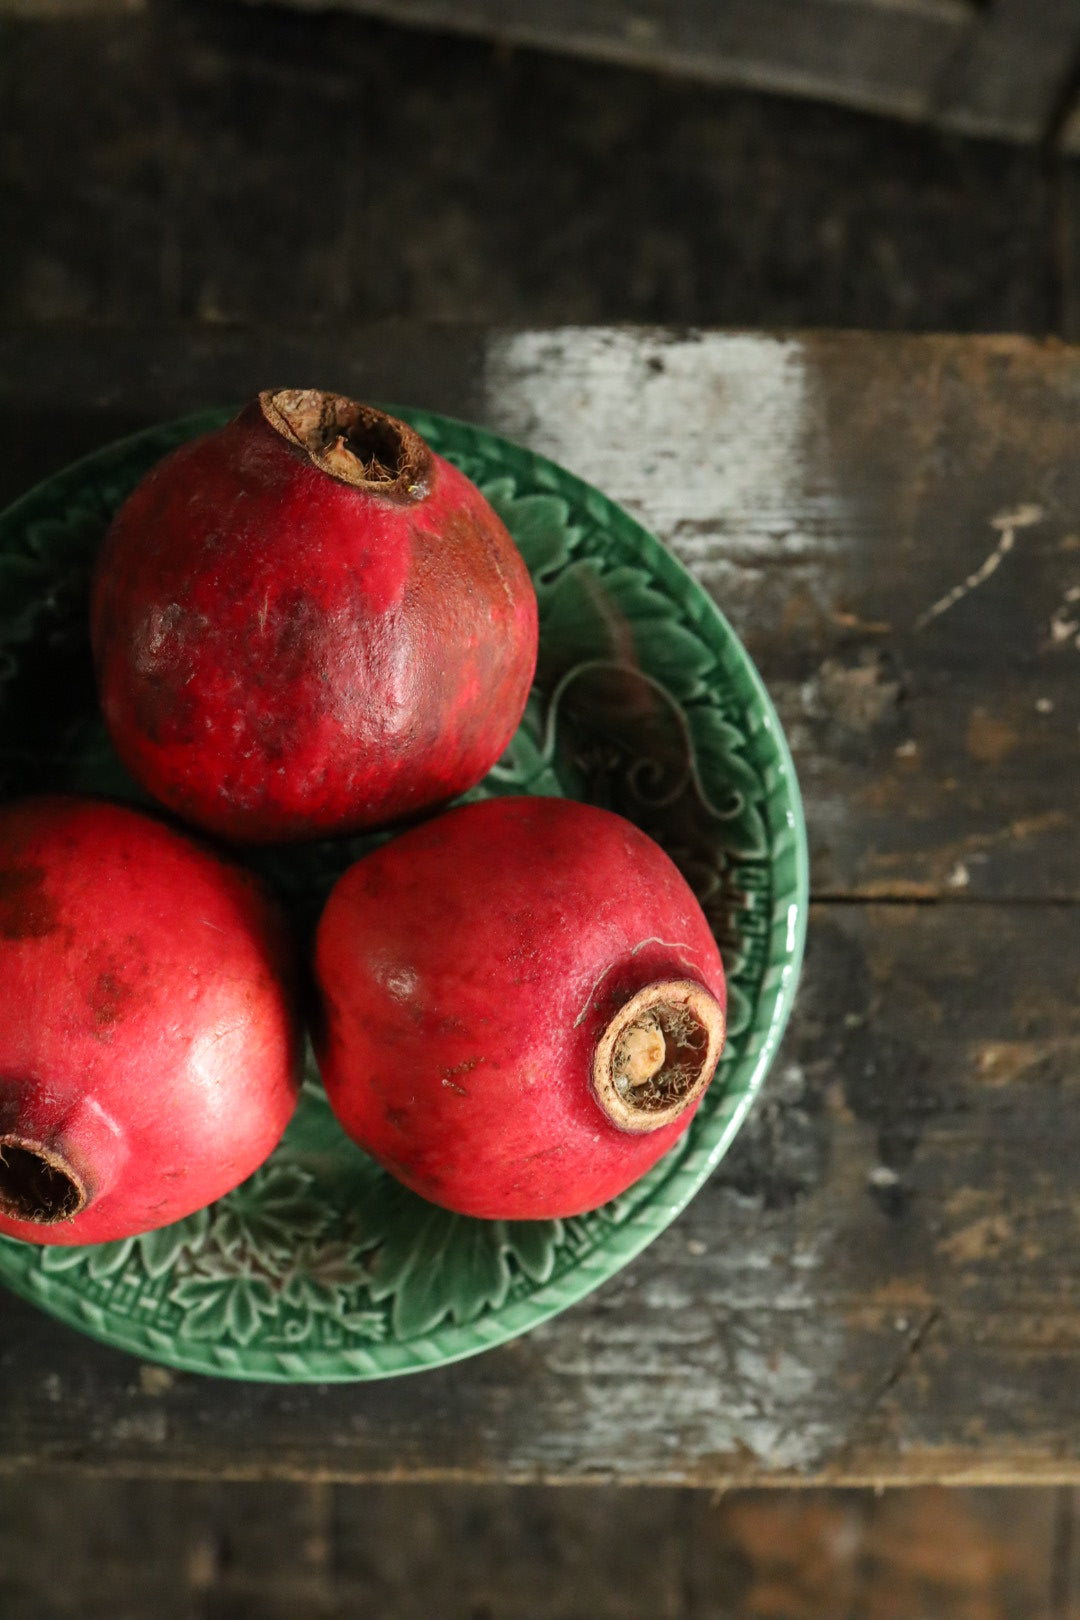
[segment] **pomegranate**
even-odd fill
[[[254,1171],[276,1145],[293,1111],[298,1094],[299,1042],[290,989],[290,958],[282,923],[254,879],[145,815],[101,802],[51,796],[0,807],[0,1232],[42,1244],[89,1243],[126,1237],[183,1218],[231,1189]]]
[[[314,964],[322,1008],[315,1042],[330,1101],[347,1133],[412,1190],[454,1211],[478,1217],[528,1219],[578,1214],[619,1194],[655,1162],[686,1129],[715,1070],[724,1036],[726,988],[719,952],[696,900],[668,856],[644,834],[617,815],[575,802],[540,797],[495,799],[462,807],[399,837],[352,866],[336,884],[319,923]]]
[[[320,837],[387,823],[449,800],[478,781],[502,753],[521,718],[536,664],[537,606],[528,572],[506,529],[477,489],[403,422],[341,396],[308,390],[265,391],[224,428],[175,450],[144,479],[116,515],[100,552],[92,593],[92,635],[101,702],[117,753],[143,787],[178,814],[226,839],[255,843]]]

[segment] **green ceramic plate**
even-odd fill
[[[91,1336],[176,1367],[248,1379],[312,1381],[368,1379],[432,1367],[506,1341],[575,1303],[628,1262],[673,1220],[725,1153],[754,1099],[782,1034],[794,993],[807,921],[807,854],[797,782],[777,716],[748,657],[717,609],[666,549],[606,497],[542,458],[470,426],[417,411],[400,411],[436,449],[470,475],[501,514],[530,566],[540,604],[541,652],[536,688],[514,744],[474,795],[521,793],[573,796],[620,811],[660,841],[691,881],[719,940],[730,980],[729,1037],[718,1075],[683,1141],[626,1195],[598,1211],[565,1221],[483,1222],[448,1214],[400,1188],[337,1130],[311,1064],[296,1118],[274,1156],[244,1186],[194,1218],[137,1239],[83,1248],[40,1248],[0,1239],[0,1277],[14,1290]],[[92,558],[112,513],[147,470],[171,447],[228,418],[219,411],[150,430],[87,458],[35,489],[0,517],[0,798],[50,788],[143,800],[110,749],[94,700],[86,627],[86,598]],[[336,876],[372,841],[344,840],[259,853],[252,861],[277,888],[306,934]]]

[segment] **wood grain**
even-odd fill
[[[1080,874],[1077,857],[1080,593],[1080,462],[1075,453],[1080,355],[1066,347],[1000,339],[807,338],[609,330],[493,333],[398,326],[327,336],[189,332],[12,335],[0,340],[0,427],[10,451],[0,473],[4,496],[118,431],[289,378],[472,416],[563,461],[639,513],[681,555],[734,621],[779,703],[797,754],[811,829],[816,897],[805,976],[791,1030],[762,1101],[720,1171],[670,1232],[588,1302],[513,1345],[432,1375],[358,1388],[237,1386],[140,1367],[7,1298],[0,1321],[0,1470],[37,1463],[164,1474],[327,1479],[613,1480],[722,1485],[757,1482],[1080,1481],[1080,1274],[1076,1273],[1080,1060]]]
[[[1073,1518],[1072,1492],[1046,1490],[730,1492],[721,1497],[683,1490],[460,1486],[334,1486],[270,1483],[257,1485],[62,1477],[0,1478],[0,1602],[6,1620],[118,1620],[347,1620],[370,1613],[410,1620],[698,1620],[839,1620],[932,1616],[934,1620],[1065,1620],[1076,1613],[1076,1578],[1061,1556]]]
[[[155,0],[141,16],[36,23],[0,18],[1,326],[39,325],[88,326],[140,327],[178,318],[267,331],[395,316],[547,325],[619,320],[926,330],[1054,330],[1061,320],[1055,299],[1078,281],[1055,271],[1058,227],[1073,216],[1063,173],[1033,152],[947,138],[908,125],[535,51],[499,51],[472,39],[393,28],[357,16],[196,0]],[[845,0],[825,0],[835,20],[849,11]]]
[[[729,0],[721,7],[704,0],[641,0],[631,9],[612,0],[552,0],[524,5],[518,0],[358,0],[336,0],[337,7],[407,25],[447,29],[688,75],[717,83],[822,97],[881,112],[925,119],[933,105],[936,82],[974,27],[976,7],[967,0],[861,0],[837,6],[833,0]]]
[[[811,97],[978,135],[991,135],[1032,145],[1053,133],[1080,47],[1080,21],[1071,0],[833,0],[729,0],[721,7],[704,0],[639,0],[632,9],[609,0],[348,0],[272,0],[278,12],[350,12],[415,29],[445,31],[627,65],[712,84]],[[0,0],[0,21],[106,23],[154,14],[155,23],[168,6],[146,0]],[[340,75],[324,99],[300,95],[295,105],[278,104],[261,133],[264,150],[282,133],[299,163],[302,146],[325,120],[339,115],[333,101],[348,93],[349,74]],[[236,165],[208,175],[189,169],[187,187],[227,225],[227,200],[235,197]],[[305,242],[295,245],[307,305],[333,302],[334,287],[318,284]],[[202,112],[202,138],[225,146],[213,124],[213,90]],[[207,314],[213,319],[214,270],[199,264],[206,277]],[[272,280],[276,268],[260,254],[249,261]],[[1075,122],[1065,134],[1065,150],[1076,150]],[[252,273],[247,295],[260,302],[258,278]],[[302,201],[318,216],[311,187]],[[193,99],[206,101],[206,84],[196,86]],[[324,187],[318,199],[322,206],[336,194]],[[65,290],[42,288],[45,302]],[[316,135],[328,160],[332,157],[325,138]]]
[[[879,112],[927,121],[967,133],[1034,143],[1049,134],[1080,45],[1080,16],[1070,0],[847,0],[730,0],[721,7],[704,0],[639,0],[631,10],[610,0],[546,0],[543,4],[504,0],[328,0],[333,7],[418,27],[452,30],[682,74],[716,83],[819,97]],[[300,9],[325,9],[325,0],[277,0]]]

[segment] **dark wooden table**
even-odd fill
[[[1064,96],[1073,106],[1076,86],[1071,82],[1080,31],[1080,16],[1069,0],[924,0],[918,5],[849,0],[840,14],[829,0],[653,0],[636,0],[632,8],[594,0],[470,0],[464,7],[456,0],[327,0],[331,8],[355,11],[409,25],[474,33],[494,40],[622,62],[732,85],[819,97],[963,131],[1034,142],[1056,134]],[[88,0],[46,0],[50,4],[84,8]],[[97,8],[115,7],[118,0],[89,0]],[[297,5],[303,0],[276,0],[276,4]]]
[[[0,1469],[54,1463],[142,1473],[339,1478],[664,1481],[686,1483],[1080,1480],[1080,351],[1010,339],[759,336],[614,330],[490,332],[396,326],[326,336],[194,331],[52,333],[0,337],[0,498],[123,431],[272,384],[314,384],[472,417],[565,463],[638,513],[695,572],[735,624],[779,705],[800,769],[812,841],[814,905],[804,979],[791,1029],[758,1108],[720,1172],[667,1234],[591,1299],[515,1344],[433,1374],[356,1387],[246,1386],[165,1372],[89,1342],[6,1294],[0,1302]]]

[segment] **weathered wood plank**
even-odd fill
[[[385,27],[351,15],[158,0],[141,17],[70,19],[61,26],[2,19],[0,51],[0,323],[150,324],[177,318],[273,327],[402,316],[515,324],[625,320],[937,330],[1050,330],[1057,320],[1050,267],[1055,242],[1054,175],[1035,153],[968,142],[790,100],[726,93],[673,76],[618,70],[544,52],[497,52],[474,40]]]
[[[561,0],[527,4],[513,0],[327,0],[275,0],[279,9],[313,12],[348,11],[412,27],[446,30],[679,74],[707,82],[801,95],[939,124],[969,133],[1035,142],[1046,134],[1080,46],[1080,22],[1072,0],[999,0],[980,6],[971,0],[729,0],[722,8],[701,0],[640,0],[631,10],[613,0]],[[99,20],[147,12],[147,0],[0,0],[0,15],[26,21]],[[236,184],[237,175],[189,176],[196,192],[205,178],[211,190]],[[308,115],[316,121],[334,114],[313,104]],[[304,108],[279,109],[298,125]],[[321,199],[333,198],[333,189],[322,186]]]
[[[843,1615],[889,1620],[895,1617],[931,1616],[941,1620],[1072,1620],[1071,1585],[1051,1583],[1058,1538],[1072,1508],[1057,1492],[1030,1490],[948,1490],[928,1488],[875,1495],[864,1492],[734,1492],[713,1504],[699,1534],[700,1560],[713,1579],[689,1584],[690,1620],[698,1620],[694,1601],[702,1602],[702,1620],[739,1615],[781,1620],[822,1620]]]
[[[683,74],[713,82],[823,98],[875,111],[933,122],[968,133],[1035,143],[1047,134],[1080,48],[1080,18],[1073,0],[992,0],[981,6],[962,0],[738,0],[720,7],[701,0],[640,0],[631,10],[613,0],[564,0],[528,5],[513,0],[351,0],[277,0],[306,10],[344,9],[414,26],[453,30]]]
[[[400,324],[331,336],[172,329],[154,333],[21,333],[0,338],[0,428],[7,437],[0,489],[3,500],[70,457],[133,427],[291,377],[420,404],[482,421],[566,464],[624,503],[674,548],[732,620],[773,692],[796,753],[810,824],[815,892],[825,896],[1080,898],[1080,461],[1075,452],[1080,353],[1024,340],[818,336],[801,339],[596,329],[494,334]]]
[[[1074,1264],[1080,1208],[1074,1177],[1080,1143],[1080,1001],[1077,978],[1080,914],[1074,906],[822,905],[812,919],[806,977],[792,1031],[764,1098],[722,1168],[678,1222],[633,1265],[578,1307],[512,1345],[435,1373],[363,1387],[238,1386],[147,1368],[58,1327],[30,1307],[6,1298],[0,1324],[0,1471],[40,1462],[193,1476],[647,1481],[715,1486],[759,1482],[1080,1481],[1080,1277]]]
[[[1051,124],[1080,50],[1080,10],[1073,0],[991,0],[969,31],[939,83],[933,114],[935,121],[968,134],[1001,135],[1033,143],[1051,133]]]
[[[452,30],[683,74],[717,83],[822,97],[856,106],[909,117],[926,117],[932,106],[936,82],[973,24],[976,8],[966,0],[766,0],[729,0],[721,7],[704,0],[641,0],[631,8],[614,0],[553,0],[523,5],[520,0],[344,0],[329,0],[329,5],[409,25]],[[306,10],[328,10],[328,0],[300,0]]]
[[[51,1473],[0,1479],[0,1599],[5,1619],[154,1620],[320,1620],[371,1613],[402,1619],[625,1620],[719,1620],[738,1615],[770,1620],[821,1620],[827,1616],[930,1616],[938,1620],[1062,1620],[1070,1614],[1071,1580],[1052,1582],[1071,1508],[1070,1493],[1045,1490],[732,1492],[716,1500],[704,1492],[484,1486],[322,1486],[93,1479]]]

